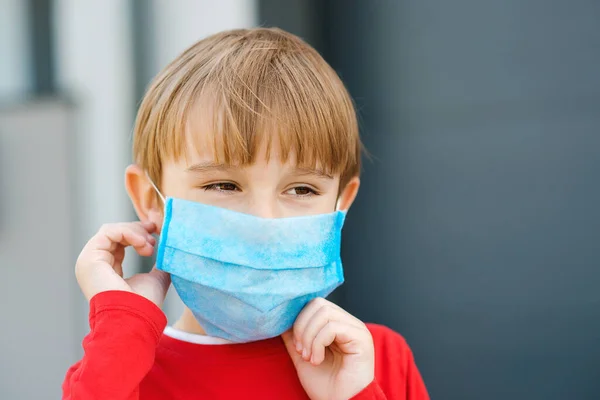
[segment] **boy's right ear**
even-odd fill
[[[127,166],[125,173],[125,184],[127,192],[132,202],[133,206],[140,221],[150,221],[154,223],[160,232],[162,225],[162,213],[163,205],[159,203],[158,195],[150,182],[144,170],[135,164]]]

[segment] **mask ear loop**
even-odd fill
[[[153,181],[149,176],[149,174],[145,171],[146,176],[149,182],[162,200],[163,204],[166,204],[166,202],[165,198],[159,190]]]

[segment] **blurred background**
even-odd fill
[[[137,106],[150,79],[176,55],[198,39],[225,29],[263,25],[280,27],[302,36],[319,50],[347,84],[359,108],[363,139],[373,158],[364,165],[362,189],[344,230],[343,253],[347,283],[331,297],[361,320],[385,324],[402,333],[408,341],[433,399],[600,399],[600,182],[600,1],[507,0],[501,1],[455,0],[363,0],[0,0],[0,399],[57,399],[66,369],[82,356],[81,341],[87,330],[87,304],[76,284],[73,269],[78,252],[102,223],[135,219],[123,185],[123,170],[130,161],[131,133]],[[128,273],[147,270],[152,262],[128,255]],[[173,320],[182,307],[171,291],[164,310]]]

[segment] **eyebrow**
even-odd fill
[[[319,177],[330,179],[334,179],[332,175],[322,170],[317,169],[305,168],[296,168],[295,171],[296,174],[301,176],[306,175],[315,175]]]
[[[222,171],[227,171],[232,169],[232,166],[225,164],[218,164],[211,162],[204,162],[192,165],[186,168],[186,172],[199,172]],[[323,178],[329,179],[333,179],[332,175],[324,171],[319,169],[305,168],[295,168],[293,173],[299,176],[314,175]]]
[[[199,163],[189,166],[191,167],[186,168],[186,172],[198,172],[221,171],[225,171],[231,169],[231,167],[225,164],[218,164],[211,162],[202,162],[204,163]]]

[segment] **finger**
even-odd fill
[[[150,242],[154,245],[155,243],[155,239],[151,234],[156,231],[156,225],[149,221],[144,222],[139,222],[119,224],[125,229],[130,229],[139,234],[143,236]]]
[[[149,233],[153,233],[157,232],[157,228],[156,224],[148,220],[149,221],[144,221],[140,223],[143,228]]]
[[[292,330],[288,330],[281,335],[282,338],[289,355],[295,365],[303,361],[301,355],[296,351],[295,342]]]
[[[140,231],[135,232],[131,226],[112,224],[103,227],[86,245],[80,257],[95,261],[105,262],[111,265],[115,262],[114,254],[121,248],[132,245],[138,253],[143,256],[151,256],[155,248]]]
[[[346,354],[357,354],[360,350],[360,343],[361,339],[364,334],[362,330],[352,325],[336,321],[330,321],[319,331],[314,340],[312,346],[310,362],[314,365],[320,365],[325,359],[326,349],[335,342],[339,349]]]
[[[149,243],[153,246],[157,245],[156,244],[156,239],[154,237],[150,235],[147,239],[148,239]]]
[[[131,222],[112,224],[106,224],[106,230],[113,230],[132,231],[137,233],[145,237],[151,237],[151,235],[156,229],[156,225],[153,223],[148,221],[146,222]]]
[[[316,298],[307,304],[307,305],[301,312],[294,323],[293,332],[295,340],[296,349],[301,355],[304,351],[305,347],[310,355],[312,341],[320,329],[327,321],[323,321],[320,327],[316,326],[309,334],[305,333],[308,325],[318,312],[332,316],[336,315],[336,320],[344,320],[357,327],[363,327],[364,325],[361,321],[333,303],[323,298]]]
[[[122,224],[109,229],[104,232],[105,236],[114,243],[117,243],[123,246],[132,246],[141,255],[147,256],[152,254],[154,242],[154,238],[139,224]]]
[[[340,322],[359,328],[363,328],[364,324],[360,321],[344,310],[330,302],[327,302],[315,312],[305,327],[301,337],[302,352],[302,356],[306,361],[310,360],[314,341],[317,335],[323,328],[326,324],[333,321]]]
[[[143,246],[147,242],[145,234],[136,229],[132,226],[128,226],[124,224],[112,224],[103,226],[89,244],[93,246],[95,249],[109,251],[114,251],[115,247],[114,244],[119,244],[123,246]]]
[[[339,321],[339,316],[334,315],[335,310],[326,304],[324,304],[315,312],[314,312],[310,319],[305,325],[301,334],[297,333],[295,335],[300,338],[300,342],[302,349],[302,358],[307,361],[311,359],[312,348],[313,342],[317,335],[327,323],[333,320]]]
[[[312,318],[314,314],[318,312],[327,302],[324,298],[315,298],[306,305],[300,313],[296,319],[293,326],[293,333],[296,344],[296,350],[301,353],[302,349],[301,346],[302,344],[302,339],[304,331],[309,322]]]
[[[150,221],[146,221],[144,222],[136,223],[136,228],[139,228],[148,239],[153,245],[155,244],[156,240],[152,234],[157,232],[157,225]]]
[[[329,306],[335,310],[339,310],[342,313],[348,318],[348,322],[355,326],[360,328],[364,327],[364,323],[359,319],[342,308],[336,304],[332,302],[326,300]]]
[[[134,247],[136,251],[139,255],[147,257],[151,256],[154,252],[154,245],[148,242],[142,247]]]
[[[125,255],[125,249],[122,245],[114,252],[113,257],[113,268],[116,273],[121,277],[123,277],[123,274],[122,263],[124,259]]]

